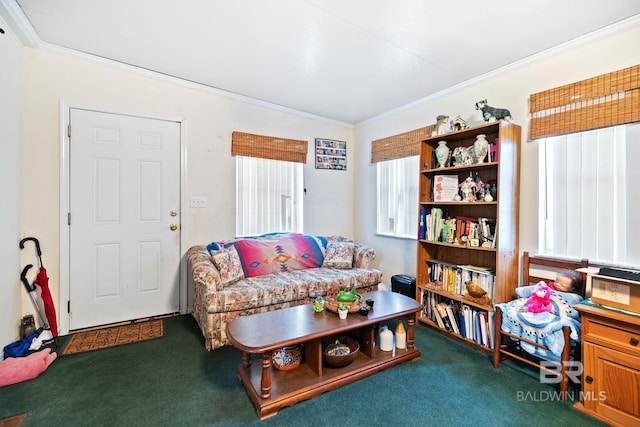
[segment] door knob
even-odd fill
[[[173,223],[170,225],[170,229],[173,231],[177,230],[178,226],[177,224]]]

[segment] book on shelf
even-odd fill
[[[430,259],[426,261],[428,265],[427,270],[427,275],[428,279],[436,289],[449,292],[456,295],[464,296],[467,282],[480,287],[485,291],[492,301],[495,301],[495,270],[491,268],[472,265],[458,265],[440,261],[435,259]]]
[[[471,339],[471,338],[473,334],[472,323],[472,312],[471,308],[467,305],[466,304],[462,304],[461,306],[462,310],[462,314],[464,321],[464,329],[465,327],[466,334],[465,338],[467,338]]]
[[[455,282],[454,293],[457,294],[461,295],[463,293],[464,283],[462,280],[462,273],[460,269],[456,269],[455,272]]]
[[[473,338],[477,345],[482,345],[482,334],[480,324],[480,319],[477,311],[474,311],[473,315],[474,331],[474,336]]]
[[[489,346],[489,341],[487,327],[488,318],[487,313],[486,311],[479,311],[478,314],[478,318],[480,326],[481,340],[482,345]]]
[[[489,247],[494,247],[494,237],[496,225],[495,219],[480,217],[476,217],[456,216],[455,221],[456,226],[455,238],[458,242],[462,242],[462,235],[466,236],[468,241],[474,240],[478,242],[478,246]]]
[[[423,208],[420,209],[419,219],[418,238],[423,241],[426,237],[426,226],[427,214],[427,210]]]
[[[466,236],[466,244],[473,246],[478,246],[495,248],[496,238],[496,223],[495,219],[480,217],[472,217],[464,216],[448,217],[446,212],[442,208],[434,207],[429,210],[422,208],[420,209],[418,229],[418,235],[421,240],[434,241],[459,245],[465,244],[463,236]]]
[[[456,314],[454,314],[454,307],[456,307],[452,304],[449,304],[439,303],[444,305],[447,312],[447,315],[450,320],[452,327],[453,332],[456,333],[460,334],[460,330],[458,326],[458,322],[459,322],[458,318]]]
[[[498,151],[499,143],[499,138],[496,138],[494,143],[490,145],[490,147],[489,158],[491,162],[498,162],[499,160],[499,149]]]
[[[434,317],[439,328],[447,330],[446,329],[446,328],[441,317],[437,309],[434,312],[433,318]]]
[[[438,303],[435,307],[437,313],[436,316],[438,316],[441,320],[444,325],[444,327],[447,331],[452,332],[454,330],[449,317],[446,309],[446,305],[443,303]]]
[[[485,347],[492,348],[494,344],[493,313],[470,306],[459,301],[452,300],[443,296],[434,293],[428,290],[423,290],[423,299],[425,302],[425,310],[423,310],[423,316],[427,318],[440,328],[449,332],[460,335],[463,338],[473,341],[477,344]]]
[[[482,217],[478,218],[480,229],[481,233],[479,237],[482,241],[481,246],[486,247],[490,247],[495,248],[495,239],[496,221],[493,219]]]
[[[430,212],[425,212],[425,239],[430,241],[434,241],[439,240],[441,235],[444,222],[444,213],[442,209],[434,207],[435,208],[431,208]]]
[[[460,335],[464,338],[467,338],[467,331],[466,322],[464,316],[463,305],[460,305],[460,309],[458,312],[458,322],[460,331]]]
[[[487,267],[478,266],[469,264],[464,264],[466,265],[459,265],[460,268],[468,270],[476,271],[479,273],[485,274],[489,274],[493,272],[495,270],[494,269]]]

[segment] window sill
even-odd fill
[[[401,236],[389,234],[379,233],[378,232],[374,234],[376,235],[374,236],[388,238],[392,238],[402,240],[411,240],[416,241],[417,239],[416,237],[410,236]]]

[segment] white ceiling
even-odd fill
[[[354,124],[410,103],[631,17],[640,14],[640,0],[484,0],[179,0],[16,0],[41,42],[83,52],[319,116]]]

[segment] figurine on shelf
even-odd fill
[[[500,108],[496,108],[492,107],[487,104],[487,99],[485,99],[475,103],[475,110],[481,110],[483,117],[486,122],[504,119],[511,119],[511,114],[508,109]]]
[[[477,201],[482,201],[484,200],[485,192],[485,188],[484,183],[481,179],[478,173],[476,172],[475,178],[474,183],[475,181],[476,186],[475,190],[476,192],[475,196]]]
[[[467,128],[467,122],[459,116],[457,116],[454,120],[450,122],[450,127],[451,131],[457,131],[462,130]]]
[[[448,131],[446,130],[449,117],[450,116],[442,115],[438,115],[436,119],[436,124],[432,133],[432,136],[435,136],[444,134]]]
[[[455,147],[452,152],[452,157],[451,162],[452,160],[452,166],[462,166],[463,164],[463,152],[464,148],[462,147]]]
[[[462,192],[462,202],[473,202],[476,198],[475,194],[477,189],[477,185],[473,178],[469,175],[459,186]]]
[[[490,202],[495,200],[495,199],[491,192],[491,184],[487,183],[485,183],[484,186],[484,201],[486,202]]]
[[[455,218],[450,218],[446,220],[445,219],[442,231],[442,242],[447,243],[453,244],[455,239],[456,231],[456,222]]]
[[[495,180],[489,180],[488,185],[490,186],[490,190],[489,191],[493,199],[493,200],[497,200],[497,181]]]
[[[455,147],[451,153],[451,166],[461,166],[468,165],[476,163],[476,157],[474,151],[474,146],[466,147]]]

